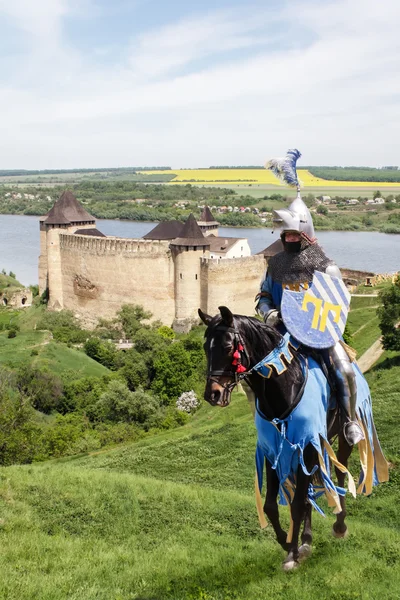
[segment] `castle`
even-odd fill
[[[254,300],[266,267],[264,254],[251,256],[247,240],[242,238],[218,238],[218,225],[206,206],[198,223],[191,214],[184,224],[174,221],[160,223],[142,239],[134,239],[107,237],[97,229],[94,217],[89,214],[70,191],[65,191],[46,215],[40,221],[39,290],[48,293],[48,307],[53,310],[69,309],[79,316],[87,326],[95,325],[99,317],[113,318],[123,304],[141,305],[163,323],[183,333],[199,322],[197,312],[198,308],[211,315],[217,314],[219,305],[227,305],[234,313],[254,315]]]

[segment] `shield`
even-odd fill
[[[313,280],[310,287],[301,291],[284,290],[281,305],[281,312],[283,321],[290,334],[301,343],[313,348],[322,349],[334,346],[342,336],[347,319],[351,296],[342,280],[318,271],[314,271]]]

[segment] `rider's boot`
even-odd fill
[[[343,433],[346,440],[349,445],[354,445],[364,439],[363,431],[357,421],[356,414],[356,403],[357,399],[356,378],[350,360],[343,346],[338,342],[331,350],[330,354],[336,371],[336,379],[337,383],[338,399],[340,403],[345,420],[343,428]]]

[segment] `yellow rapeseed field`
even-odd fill
[[[207,185],[213,184],[230,185],[281,185],[272,172],[266,169],[173,169],[164,171],[146,171],[147,174],[176,174],[175,178],[168,183],[173,184],[183,184],[192,183],[198,185],[202,184]],[[371,182],[339,181],[325,180],[314,176],[307,170],[299,169],[298,174],[303,186],[306,187],[359,187],[373,188],[380,187],[393,187],[398,184],[387,182]]]

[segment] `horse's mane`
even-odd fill
[[[276,330],[270,327],[264,323],[253,317],[248,317],[240,315],[234,315],[235,321],[247,344],[246,351],[252,356],[260,360],[266,356],[276,347],[281,344],[283,339],[281,334]]]
[[[241,315],[233,315],[234,319],[234,324],[239,331],[245,343],[247,351],[250,357],[260,360],[266,356],[276,347],[281,344],[283,338],[281,334],[276,330],[272,328],[255,318]],[[223,322],[222,317],[218,315],[212,319],[209,327],[211,330]]]

